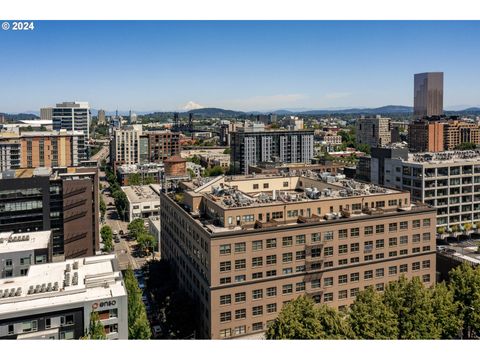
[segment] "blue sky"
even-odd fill
[[[157,21],[36,21],[34,31],[0,31],[0,112],[15,112],[38,109],[43,106],[69,100],[89,101],[93,108],[145,111],[156,110],[164,111],[195,107],[219,107],[245,111],[301,108],[372,107],[387,105],[413,105],[413,73],[442,70],[445,74],[445,107],[480,105],[480,22],[454,21],[445,22],[365,21],[317,21],[313,22],[287,21],[236,22],[222,21],[201,22]]]

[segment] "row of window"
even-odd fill
[[[236,327],[232,329],[224,329],[220,330],[220,335],[219,333],[220,338],[227,338],[229,337],[241,335],[246,333],[246,327],[245,325],[241,325]],[[263,322],[257,322],[252,324],[252,331],[260,331],[264,329],[263,324]],[[267,327],[269,324],[269,322],[267,322]]]

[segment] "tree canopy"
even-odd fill
[[[94,311],[90,312],[90,317],[89,326],[86,332],[86,335],[81,339],[88,340],[105,340],[107,339],[105,330],[103,326],[100,321],[98,312]]]
[[[128,315],[129,339],[150,339],[152,335],[145,308],[145,306],[142,300],[142,294],[137,281],[132,270],[129,266],[125,273],[125,285],[128,295]]]

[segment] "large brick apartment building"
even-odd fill
[[[270,322],[274,320],[285,303],[303,294],[308,294],[317,302],[340,308],[350,305],[358,292],[370,285],[381,291],[390,282],[396,280],[402,275],[409,277],[418,276],[428,286],[435,282],[435,210],[428,206],[410,203],[408,192],[377,187],[343,179],[340,175],[328,184],[315,177],[297,176],[262,176],[217,177],[212,180],[179,183],[180,193],[161,193],[162,257],[172,262],[176,270],[179,283],[195,300],[198,305],[201,338],[260,337]]]

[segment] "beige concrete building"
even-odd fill
[[[161,193],[161,244],[162,258],[170,260],[176,269],[179,283],[196,301],[201,328],[198,337],[214,339],[260,335],[278,314],[284,304],[301,295],[307,294],[317,302],[340,308],[350,305],[358,292],[371,285],[381,292],[389,282],[396,280],[402,275],[409,277],[418,276],[428,287],[435,282],[435,210],[428,206],[411,204],[409,192],[376,187],[335,176],[324,182],[316,176],[262,176],[217,177],[209,181],[202,179],[179,183],[180,193]]]
[[[391,143],[391,131],[390,118],[382,118],[379,114],[375,117],[362,117],[356,120],[356,142],[360,144],[367,144],[373,147],[381,147]]]

